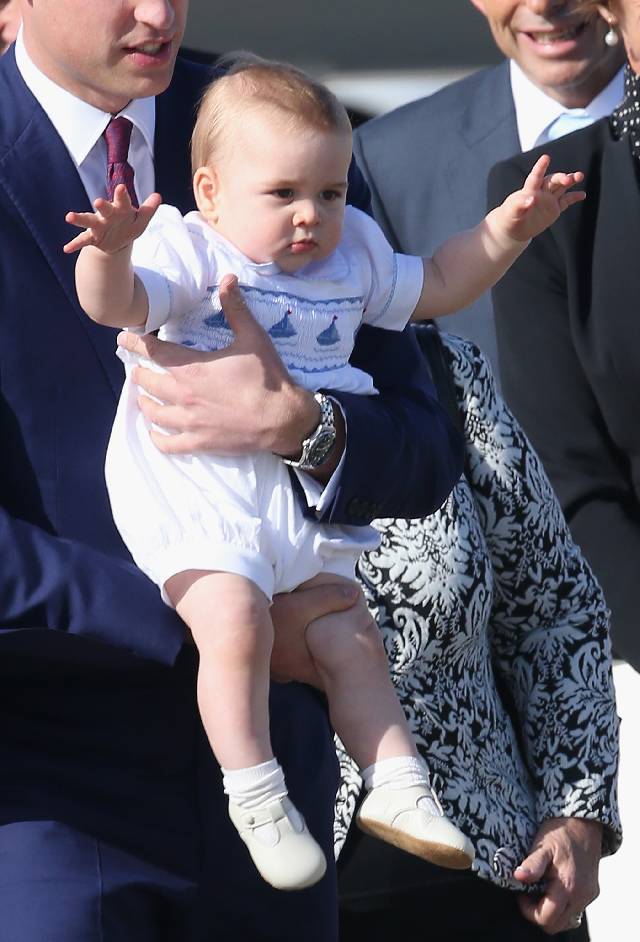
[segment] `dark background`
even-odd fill
[[[453,67],[474,67],[498,61],[499,55],[493,44],[485,21],[468,0],[296,0],[192,0],[184,44],[195,49],[218,52],[244,48],[265,56],[285,59],[312,71],[427,69]]]

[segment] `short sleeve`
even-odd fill
[[[150,333],[164,325],[169,319],[182,314],[196,306],[205,293],[212,276],[210,254],[207,250],[207,241],[197,214],[191,213],[185,218],[176,207],[162,204],[158,209],[146,231],[134,243],[132,258],[135,273],[142,283],[148,297],[149,315],[141,333]]]
[[[363,317],[365,323],[386,329],[399,331],[404,329],[416,307],[422,291],[424,274],[422,258],[395,253],[378,224],[370,216],[348,205],[345,216],[345,243],[360,261],[365,281],[365,307]]]

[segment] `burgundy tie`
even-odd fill
[[[104,132],[107,148],[107,198],[112,202],[116,185],[125,184],[133,206],[138,209],[138,202],[134,186],[134,171],[128,161],[129,145],[133,126],[131,121],[124,117],[112,118]]]

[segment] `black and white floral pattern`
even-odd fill
[[[621,838],[616,794],[618,726],[612,682],[607,608],[597,582],[572,539],[540,462],[511,413],[497,395],[488,365],[478,350],[467,341],[443,335],[464,419],[467,444],[467,471],[441,509],[427,519],[375,521],[383,537],[380,548],[361,557],[360,574],[367,600],[382,632],[397,692],[447,813],[475,842],[477,874],[502,886],[522,888],[510,878],[514,866],[526,856],[539,824],[548,817],[573,816],[598,819],[605,825],[605,853],[616,849]],[[343,776],[336,805],[336,854],[342,846],[362,785],[358,770],[337,743]]]

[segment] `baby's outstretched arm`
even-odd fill
[[[476,227],[452,237],[437,250],[432,258],[424,258],[425,277],[422,293],[411,320],[420,320],[434,318],[462,309],[474,301],[497,282],[526,247],[529,241],[557,220],[564,210],[585,198],[584,191],[567,191],[584,179],[582,172],[547,174],[550,158],[544,154],[536,163],[525,181],[522,189],[511,194]]]
[[[81,306],[92,319],[101,324],[116,327],[143,326],[148,316],[148,299],[142,284],[135,276],[131,262],[131,251],[134,240],[143,233],[161,202],[160,194],[154,193],[136,210],[133,206],[125,186],[121,184],[115,188],[113,203],[101,198],[94,201],[95,213],[68,212],[66,222],[85,230],[64,246],[65,253],[80,252],[76,267],[76,287]]]

